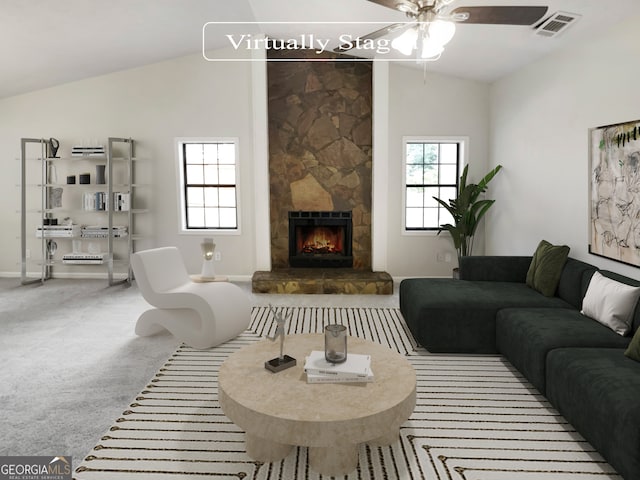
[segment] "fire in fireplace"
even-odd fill
[[[353,267],[352,246],[352,220],[350,211],[291,211],[289,215],[289,263],[291,267]]]
[[[343,229],[340,227],[334,227],[296,226],[296,250],[303,254],[343,254]]]

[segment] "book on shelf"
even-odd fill
[[[81,229],[81,238],[108,238],[109,229],[107,226],[83,226]],[[127,236],[128,231],[126,226],[112,226],[112,237],[116,238],[123,237]]]
[[[72,151],[71,153],[72,157],[104,157],[106,152],[104,145],[88,146],[80,146],[76,145],[72,147]]]
[[[92,254],[88,253],[69,253],[63,255],[63,263],[68,264],[103,264],[104,260],[105,253]]]
[[[373,381],[373,374],[371,370],[371,355],[349,353],[346,360],[342,363],[336,364],[328,362],[325,358],[324,351],[312,351],[306,359],[304,369],[309,383],[322,383],[369,382]]]
[[[37,226],[36,233],[36,238],[62,238],[77,237],[80,233],[80,227],[77,225],[43,225],[41,226]]]
[[[130,207],[130,192],[113,192],[113,199],[114,211],[129,211]]]
[[[82,206],[83,210],[96,211],[108,211],[110,207],[108,192],[85,192],[82,196]],[[130,207],[130,192],[113,192],[113,200],[112,205],[114,205],[114,211],[128,211]]]

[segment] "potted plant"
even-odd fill
[[[478,184],[472,183],[467,184],[468,165],[466,165],[461,175],[456,198],[445,201],[436,197],[432,197],[449,212],[453,219],[453,224],[449,223],[441,225],[439,233],[445,230],[450,233],[458,258],[472,254],[474,236],[480,221],[495,201],[490,199],[479,199],[480,195],[486,191],[489,183],[503,166],[499,165],[486,174]],[[455,276],[458,269],[454,269]]]

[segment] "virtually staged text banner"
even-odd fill
[[[416,60],[404,57],[392,48],[393,32],[417,26],[417,22],[397,23],[390,26],[389,22],[306,22],[302,23],[288,22],[207,22],[203,27],[203,57],[209,61],[235,61],[262,60],[254,57],[255,52],[268,50],[293,53],[298,50],[314,51],[319,60],[326,60],[325,53],[347,53],[350,57],[334,58],[338,61],[371,61],[371,59],[392,60]],[[221,57],[207,56],[207,50],[215,49],[231,53]],[[313,57],[306,56],[298,58],[277,59],[280,61],[313,60]],[[366,34],[377,32],[376,38],[366,38]]]

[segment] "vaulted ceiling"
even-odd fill
[[[366,0],[3,0],[0,10],[0,98],[107,73],[135,67],[203,51],[203,26],[208,22],[254,22],[253,27],[272,38],[287,37],[309,31],[309,22],[326,22],[326,26],[314,24],[313,30],[331,37],[337,35],[336,22],[350,22],[339,27],[356,37],[369,33],[373,27],[408,20],[403,13]],[[580,15],[575,25],[556,37],[546,38],[534,34],[533,27],[494,25],[459,25],[455,35],[438,61],[425,64],[428,71],[490,82],[544,56],[572,44],[578,44],[612,29],[620,21],[633,17],[640,19],[640,0],[454,0],[450,7],[488,5],[544,5],[549,7],[548,14],[562,11]],[[224,35],[205,35],[205,49],[225,47]]]

